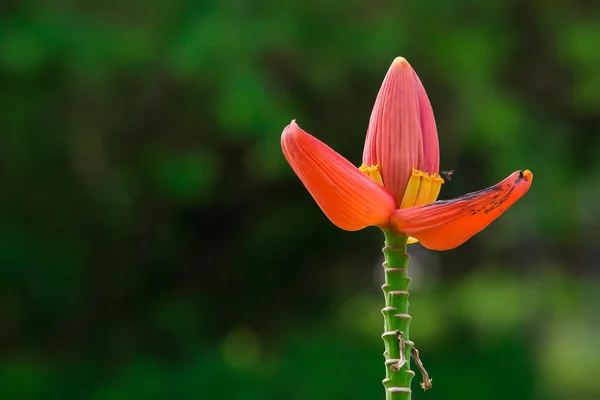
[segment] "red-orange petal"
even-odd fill
[[[440,200],[428,205],[396,210],[391,217],[390,223],[395,230],[417,238],[424,247],[435,250],[448,250],[458,246],[483,229],[502,214],[507,209],[527,192],[532,182],[532,173],[528,170],[515,172],[501,182],[491,187],[456,198],[448,200]]]
[[[322,210],[332,223],[342,229],[350,231],[358,230],[372,225],[387,226],[390,216],[396,207],[395,199],[384,187],[367,176],[342,156],[326,145],[300,128],[293,120],[283,131],[281,141],[284,156]]]

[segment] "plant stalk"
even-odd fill
[[[386,377],[382,382],[386,391],[386,400],[411,400],[411,382],[415,373],[410,369],[411,351],[414,344],[409,338],[409,327],[411,318],[408,312],[408,287],[411,280],[407,275],[407,269],[409,257],[407,253],[407,236],[395,234],[389,230],[383,230],[385,237],[385,246],[382,250],[385,258],[383,265],[385,276],[385,283],[381,286],[385,297],[385,307],[381,310],[384,317],[384,332],[382,336],[385,346],[385,359]]]

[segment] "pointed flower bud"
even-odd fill
[[[436,127],[432,108],[424,88],[414,70],[404,58],[398,57],[393,62],[384,80],[376,100],[370,119],[363,155],[363,165],[379,165],[384,185],[394,196],[398,204],[402,203],[407,185],[414,169],[430,174],[439,173],[439,147]]]

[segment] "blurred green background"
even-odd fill
[[[381,233],[374,227],[354,234],[337,229],[324,217],[280,153],[280,132],[292,119],[359,165],[371,107],[392,59],[404,55],[421,77],[433,104],[440,134],[442,169],[456,171],[439,196],[445,199],[493,185],[517,169],[531,169],[535,176],[531,191],[493,225],[456,250],[439,253],[412,246],[411,334],[434,381],[432,390],[424,394],[413,380],[414,399],[485,399],[588,400],[600,398],[599,237],[600,173],[600,5],[591,1],[445,0],[358,2],[214,0],[128,1],[3,1],[0,8],[0,398],[4,399],[351,399],[383,399]]]

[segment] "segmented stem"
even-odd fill
[[[386,391],[386,400],[411,400],[411,380],[415,374],[410,368],[411,350],[415,344],[409,338],[409,327],[411,318],[408,312],[408,287],[411,279],[407,275],[407,268],[409,257],[406,253],[407,236],[395,234],[388,230],[384,230],[385,238],[385,246],[383,250],[385,258],[383,265],[385,276],[385,282],[382,287],[385,298],[385,307],[381,310],[384,317],[384,332],[382,336],[385,346],[385,355],[386,378],[382,381]]]

